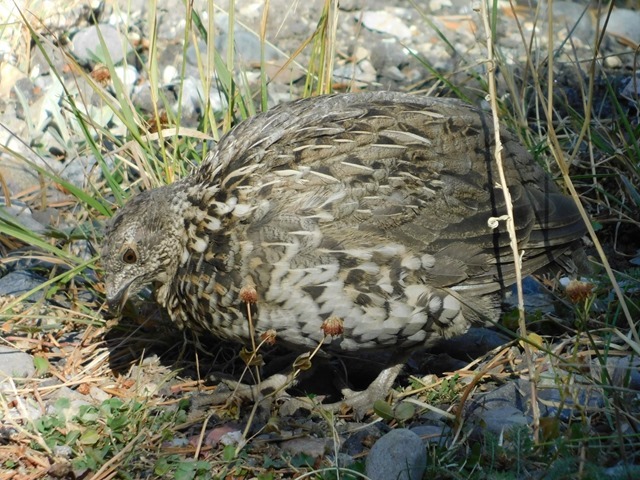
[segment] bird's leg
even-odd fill
[[[259,402],[271,395],[277,398],[291,385],[295,384],[295,377],[291,374],[287,374],[277,373],[270,376],[266,379],[255,385],[249,385],[229,379],[221,380],[220,384],[228,386],[228,389],[222,388],[218,391],[196,395],[191,398],[191,410],[200,411],[206,407],[220,405],[224,405],[232,399],[245,400],[253,402]]]
[[[321,404],[307,397],[290,397],[284,391],[297,383],[298,373],[294,368],[287,373],[277,373],[273,374],[256,385],[248,385],[229,380],[221,380],[231,389],[196,396],[192,398],[192,409],[198,410],[208,406],[225,404],[232,398],[254,402],[260,402],[271,396],[274,399],[287,398],[281,406],[281,412],[285,414],[292,414],[300,408],[311,410],[318,407],[327,410],[336,412],[344,409],[345,405],[352,408],[358,417],[362,417],[372,408],[375,401],[386,397],[392,389],[394,383],[411,353],[403,352],[392,356],[385,367],[369,385],[365,390],[355,391],[345,387],[341,388],[341,392],[344,398],[336,403]]]
[[[365,407],[367,402],[370,407],[376,400],[383,399],[387,396],[392,389],[394,382],[404,366],[403,362],[389,366],[381,371],[374,381],[364,391],[355,391],[345,387],[341,391],[344,396],[344,401],[341,402],[354,407],[359,406]]]
[[[372,408],[375,401],[386,398],[391,391],[394,383],[397,377],[401,372],[411,353],[404,352],[393,355],[389,360],[386,367],[381,371],[365,390],[359,391],[354,391],[348,388],[342,388],[341,391],[344,397],[343,401],[332,404],[339,408],[344,405],[351,406],[358,416],[363,416],[366,412]]]
[[[386,364],[387,365],[369,385],[365,390],[359,391],[355,391],[343,386],[340,390],[344,399],[333,403],[322,404],[307,397],[293,398],[295,397],[288,397],[281,407],[280,412],[286,415],[295,413],[295,411],[301,408],[311,410],[318,408],[334,412],[343,411],[345,406],[352,408],[357,418],[362,418],[367,412],[371,410],[376,400],[383,399],[389,394],[397,377],[402,370],[410,354],[409,352],[398,353],[393,355]]]

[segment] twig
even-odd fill
[[[514,268],[516,279],[519,319],[519,327],[522,337],[527,338],[522,283],[522,273],[514,222],[512,202],[506,179],[502,162],[502,145],[500,137],[500,125],[498,111],[495,72],[494,51],[493,37],[486,2],[490,0],[481,1],[481,12],[486,35],[488,66],[488,78],[489,94],[488,99],[491,106],[495,139],[495,157],[500,180],[500,184],[503,192],[507,212],[506,217],[506,224],[514,259]],[[533,441],[538,442],[539,435],[540,415],[536,392],[536,378],[531,348],[528,343],[523,342],[524,353],[530,373],[531,403],[533,422]]]

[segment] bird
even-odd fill
[[[223,136],[193,172],[177,182],[134,195],[107,223],[101,252],[107,304],[116,312],[147,284],[153,286],[156,300],[180,328],[248,345],[271,333],[278,344],[296,352],[320,348],[329,355],[362,355],[384,351],[391,359],[367,390],[353,395],[352,405],[365,406],[388,392],[411,352],[465,332],[473,324],[499,320],[502,292],[516,281],[514,257],[504,220],[507,210],[494,155],[496,137],[489,113],[458,100],[386,91],[330,94],[283,103],[243,121]],[[513,218],[523,275],[536,272],[570,253],[585,233],[585,225],[573,198],[563,193],[512,132],[500,126],[504,171],[513,207]],[[246,291],[252,292],[254,302],[247,308]],[[326,330],[327,323],[340,328]]]

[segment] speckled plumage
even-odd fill
[[[506,213],[493,157],[493,133],[490,119],[481,111],[453,100],[383,92],[319,97],[281,105],[240,124],[222,139],[194,174],[174,184],[137,195],[108,224],[103,250],[107,300],[120,305],[145,284],[155,284],[156,297],[179,326],[247,343],[249,330],[239,289],[255,285],[258,295],[254,319],[257,334],[273,328],[279,342],[296,348],[312,348],[323,339],[321,323],[332,315],[344,320],[344,334],[325,341],[329,350],[354,352],[379,349],[403,350],[430,344],[435,340],[463,333],[471,322],[486,317],[495,319],[500,311],[493,294],[514,282],[513,260],[503,222],[493,231],[487,221]],[[503,131],[503,153],[525,273],[533,272],[556,259],[585,231],[574,201],[562,194],[512,134]]]

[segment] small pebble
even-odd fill
[[[617,56],[608,56],[604,59],[604,63],[607,68],[618,69],[616,68],[620,68],[624,65],[623,64],[620,58],[616,55]]]
[[[368,29],[379,32],[391,35],[401,40],[408,40],[412,35],[410,28],[397,16],[389,12],[382,10],[378,11],[368,11],[363,13],[361,17],[362,24]],[[357,16],[355,20],[359,20],[359,16]]]

